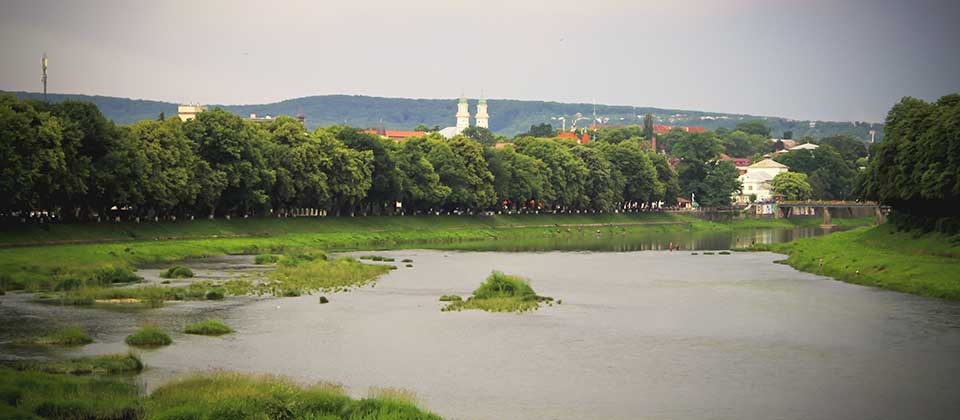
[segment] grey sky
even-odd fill
[[[892,103],[907,95],[931,100],[960,90],[960,0],[881,1],[761,0],[709,1],[548,0],[437,0],[261,1],[0,1],[0,89],[40,91],[39,58],[45,50],[50,58],[50,91],[187,102],[239,104],[271,102],[296,97],[332,93],[429,98],[477,97],[482,88],[487,97],[631,105],[782,116],[803,119],[881,121]]]

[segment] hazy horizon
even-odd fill
[[[167,2],[156,4],[97,1],[66,3],[1,0],[0,5],[0,90],[41,92],[39,61],[44,51],[50,56],[49,92],[228,105],[269,103],[301,97],[332,94],[427,99],[485,96],[489,98],[650,107],[832,121],[882,122],[887,110],[904,95],[930,100],[960,90],[960,55],[955,54],[960,5],[949,1],[853,1],[837,4],[825,1],[685,1],[668,4],[606,0],[589,4],[569,1],[490,1],[482,3],[432,0],[401,2],[367,0],[345,4],[322,2],[284,2],[277,4],[242,2]]]

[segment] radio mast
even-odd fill
[[[47,55],[45,52],[42,57],[42,76],[41,80],[43,84],[43,88],[44,100],[45,102],[49,102],[47,98],[47,76],[48,60]]]

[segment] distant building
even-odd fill
[[[769,159],[764,159],[747,167],[744,173],[738,177],[742,185],[742,189],[741,194],[733,197],[737,203],[749,203],[751,195],[755,195],[757,201],[761,202],[765,201],[769,201],[773,199],[773,195],[771,182],[775,176],[789,170],[787,166]]]
[[[178,107],[178,116],[182,121],[186,121],[195,118],[198,113],[202,112],[207,111],[207,107],[197,104],[189,105],[191,104],[179,104]]]
[[[249,115],[248,121],[267,124],[275,120],[276,118],[269,115],[264,116],[260,117],[253,113]],[[305,118],[303,115],[299,115],[295,118],[303,125],[305,122]]]
[[[381,128],[374,130],[375,129],[365,130],[364,133],[377,135],[385,139],[389,139],[397,141],[409,138],[426,136],[427,133],[422,131],[410,131],[388,130]]]
[[[470,117],[468,101],[465,96],[461,96],[458,103],[457,111],[455,115],[456,119],[456,126],[448,127],[439,130],[439,133],[448,139],[460,134],[470,126]],[[475,116],[476,126],[489,129],[489,117],[486,99],[482,97],[478,101],[477,112]]]
[[[752,164],[752,160],[749,158],[741,158],[731,157],[725,154],[721,154],[721,160],[727,161],[731,161],[737,169],[741,171],[741,174],[745,173],[746,169]]]
[[[567,131],[562,131],[558,133],[556,138],[561,139],[568,139],[575,140],[579,144],[584,144],[590,142],[589,134],[585,131],[581,137],[578,137],[575,132]]]
[[[701,133],[706,131],[705,127],[693,126],[675,126],[656,124],[653,126],[655,134],[663,134],[668,132],[673,129],[679,129],[685,132],[694,133]]]
[[[812,143],[805,143],[786,149],[790,151],[803,150],[816,150],[820,146]]]

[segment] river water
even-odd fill
[[[175,332],[200,319],[218,316],[238,332],[221,338],[173,334],[174,345],[141,353],[148,368],[140,377],[148,389],[193,370],[225,369],[286,375],[306,382],[329,381],[345,385],[357,396],[371,387],[397,387],[415,392],[424,407],[451,419],[669,419],[956,418],[960,410],[960,304],[851,285],[772,263],[783,256],[770,253],[736,253],[729,255],[694,255],[689,251],[597,252],[593,251],[485,252],[442,250],[396,250],[376,254],[415,261],[382,277],[374,286],[329,296],[332,303],[319,305],[316,296],[280,299],[232,298],[224,302],[175,302],[157,310],[120,312],[100,309],[78,309],[28,303],[26,294],[0,296],[0,350],[5,358],[57,357],[127,351],[122,338],[144,321],[156,322]],[[527,277],[538,293],[564,301],[531,313],[440,312],[442,294],[468,295],[493,269]],[[10,340],[39,323],[82,323],[98,342],[81,348],[53,353],[11,345]],[[250,257],[229,257],[215,263],[244,265]]]

